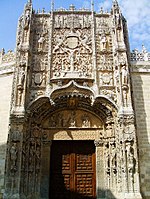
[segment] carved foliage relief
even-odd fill
[[[53,34],[53,59],[52,64],[53,62],[52,73],[52,77],[55,78],[75,77],[80,78],[92,78],[92,41],[91,28],[90,30],[91,25],[91,21],[90,16],[83,15],[79,16],[74,14],[70,16],[68,15],[61,15],[63,16],[56,15],[55,18],[54,26],[55,28]]]

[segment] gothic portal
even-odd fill
[[[94,10],[76,10],[72,4],[68,10],[62,9],[45,13],[44,10],[39,13],[35,13],[32,8],[32,4],[30,0],[25,7],[23,15],[19,19],[17,35],[16,60],[16,68],[14,76],[10,120],[10,125],[8,143],[5,182],[5,191],[4,198],[10,199],[14,198],[18,199],[35,198],[46,199],[50,198],[54,199],[77,199],[81,198],[90,199],[102,199],[106,198],[121,199],[141,199],[139,179],[139,173],[136,134],[133,108],[132,105],[130,79],[128,35],[127,30],[126,21],[122,15],[119,7],[117,1],[113,1],[112,9],[110,13],[104,13],[101,9],[101,13],[95,13]]]

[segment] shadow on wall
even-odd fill
[[[147,124],[150,123],[150,118],[149,119],[148,117],[150,100],[147,94],[148,94],[148,87],[150,75],[147,74],[133,73],[131,77],[132,77],[132,87],[133,93],[132,93],[134,109],[136,117],[137,140],[138,142],[139,162],[140,176],[140,186],[143,199],[150,199],[150,194],[147,197],[145,192],[150,193],[150,174],[149,176],[148,173],[150,173],[150,167],[149,169],[150,161],[150,153],[149,155],[150,147],[149,138],[150,134],[148,135],[149,130]],[[149,113],[149,118],[150,116],[150,114]]]

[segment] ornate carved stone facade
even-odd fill
[[[70,6],[69,10],[57,10],[50,13],[35,13],[32,8],[32,4],[29,0],[25,7],[23,15],[19,19],[17,34],[16,65],[14,76],[10,116],[10,123],[7,150],[4,199],[10,199],[14,198],[18,199],[33,198],[49,199],[49,180],[50,172],[49,165],[53,164],[50,160],[51,150],[51,146],[55,140],[69,140],[71,144],[75,140],[85,141],[92,140],[95,147],[96,159],[96,167],[95,171],[96,179],[96,199],[108,198],[125,199],[141,199],[139,175],[139,166],[137,144],[137,135],[135,125],[135,117],[132,104],[131,93],[129,49],[128,42],[126,21],[123,16],[118,5],[117,1],[113,1],[112,9],[110,13],[96,13],[92,10],[76,10],[74,6]],[[132,59],[139,59],[135,51],[132,55]],[[143,59],[149,60],[149,56],[147,53]]]

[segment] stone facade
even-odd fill
[[[130,54],[126,21],[122,15],[117,1],[113,1],[112,9],[110,13],[104,13],[101,9],[101,13],[95,13],[93,9],[93,4],[91,10],[76,10],[72,4],[68,10],[61,9],[54,11],[52,7],[51,13],[45,13],[44,10],[40,13],[35,13],[32,8],[32,2],[29,0],[25,7],[23,15],[19,19],[17,32],[16,55],[15,60],[13,52],[8,52],[9,56],[13,55],[11,59],[6,61],[7,69],[10,73],[5,72],[5,75],[1,77],[2,85],[6,78],[11,79],[7,82],[8,87],[4,93],[8,93],[8,101],[2,101],[2,103],[6,103],[10,102],[11,85],[13,85],[12,89],[10,113],[5,172],[5,182],[1,189],[3,193],[3,198],[8,199],[17,199],[34,198],[49,199],[49,186],[50,166],[54,162],[50,162],[51,150],[51,146],[55,140],[70,140],[70,143],[75,140],[86,141],[91,140],[95,144],[96,162],[95,170],[96,180],[96,199],[110,198],[123,199],[133,199],[150,198],[149,176],[149,141],[150,137],[149,132],[149,93],[147,92],[149,88],[149,72],[150,68],[149,59],[150,57],[144,46],[141,53],[136,50]],[[78,192],[87,198],[88,190],[79,188]],[[2,50],[1,55],[1,64],[3,67],[4,57],[7,57]],[[4,151],[1,156],[0,163],[4,168]],[[3,143],[6,144],[7,132],[5,127]],[[4,111],[8,115],[9,106],[4,104]],[[8,120],[2,123],[3,127],[8,125]],[[4,169],[1,172],[1,178],[3,182]],[[14,75],[12,84],[12,73]],[[2,145],[3,151],[6,147]]]

